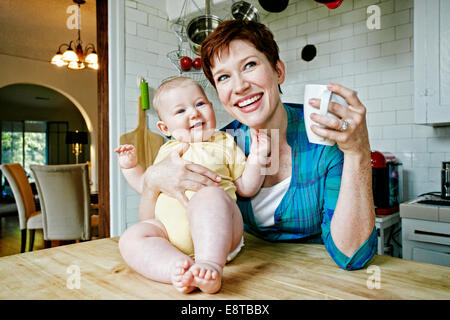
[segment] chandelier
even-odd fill
[[[98,61],[98,57],[95,48],[94,44],[90,43],[83,50],[80,31],[81,27],[80,23],[81,15],[81,10],[80,5],[85,3],[85,0],[74,0],[72,1],[78,5],[78,40],[71,40],[68,44],[64,43],[59,46],[56,54],[52,57],[51,63],[59,67],[66,66],[70,69],[77,70],[81,70],[87,67],[96,70],[99,68]],[[65,46],[66,48],[64,52],[61,51]]]

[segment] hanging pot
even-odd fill
[[[259,1],[259,3],[263,9],[269,12],[274,12],[276,13],[281,12],[284,10],[285,10],[289,3],[289,0],[257,0]]]
[[[343,0],[315,0],[315,1],[325,5],[330,9],[335,9],[340,6]]]
[[[231,8],[231,13],[234,19],[240,19],[253,21],[258,22],[259,20],[259,16],[257,8],[255,7],[251,4],[245,1],[241,1],[234,3]]]
[[[199,16],[190,21],[186,29],[187,34],[191,49],[195,54],[200,55],[200,46],[204,39],[205,40],[208,35],[213,32],[216,27],[223,21],[215,15],[206,15]]]

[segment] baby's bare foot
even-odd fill
[[[202,292],[209,293],[215,293],[219,291],[221,287],[222,272],[223,268],[218,264],[207,261],[196,261],[184,275],[183,277],[189,282],[191,286],[195,286],[199,288]]]
[[[191,285],[192,279],[193,281],[193,276],[186,275],[186,272],[191,268],[192,264],[191,260],[184,259],[177,260],[173,268],[171,277],[172,283],[175,288],[182,293],[189,293],[197,287]]]

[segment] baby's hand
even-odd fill
[[[114,150],[114,152],[118,153],[119,157],[118,159],[119,163],[119,166],[123,169],[130,169],[136,167],[138,163],[137,158],[136,148],[132,145],[120,145],[119,147]]]
[[[256,156],[259,164],[263,166],[267,166],[270,161],[270,157],[271,147],[270,138],[267,134],[267,130],[263,129],[257,130],[251,129],[251,136],[252,142],[251,146],[250,153]]]

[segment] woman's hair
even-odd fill
[[[239,19],[234,20],[228,20],[221,23],[216,28],[201,44],[201,52],[202,68],[206,77],[215,88],[215,85],[211,69],[213,65],[214,58],[224,49],[228,49],[231,41],[236,40],[242,40],[250,42],[256,49],[264,54],[274,69],[276,71],[276,65],[279,59],[279,49],[277,44],[274,39],[272,32],[263,24],[257,22]]]

